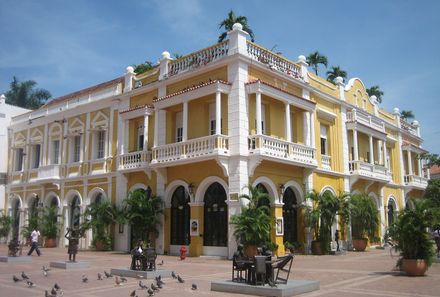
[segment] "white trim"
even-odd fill
[[[107,196],[106,192],[100,187],[95,187],[91,190],[90,190],[85,201],[85,205],[89,205],[94,202],[97,195],[98,194],[102,194],[103,201],[108,199]]]
[[[149,187],[148,186],[142,183],[138,183],[134,184],[129,190],[128,193],[134,192],[136,190],[141,189],[145,190]]]
[[[77,190],[73,190],[73,189],[68,191],[64,198],[63,205],[67,207],[71,202],[73,198],[73,197],[78,196],[80,200],[80,202],[79,206],[81,207],[83,204],[83,199],[81,194]]]
[[[255,187],[260,183],[264,185],[268,192],[269,198],[271,204],[280,202],[280,197],[278,193],[277,187],[272,181],[272,180],[265,176],[259,176],[252,184],[252,186]]]
[[[43,203],[44,206],[48,206],[51,201],[49,199],[53,198],[54,196],[57,200],[57,202],[59,209],[61,206],[61,201],[59,197],[55,192],[51,191],[45,195],[45,197]]]
[[[321,189],[320,194],[322,195],[324,192],[329,191],[334,195],[337,196],[336,192],[333,188],[333,187],[327,185],[325,186]]]
[[[171,198],[174,192],[179,186],[183,186],[188,193],[189,193],[189,189],[188,185],[189,184],[184,181],[179,179],[177,180],[172,181],[174,182],[169,183],[165,190],[165,196],[164,194],[165,199],[164,200],[165,208],[170,208],[171,206]]]
[[[285,189],[290,188],[293,190],[297,199],[297,204],[301,204],[305,199],[302,187],[300,184],[293,180],[290,180],[284,184]],[[283,198],[282,196],[280,199],[281,203]]]
[[[397,200],[394,195],[390,194],[392,195],[389,195],[386,203],[387,209],[388,212],[388,206],[391,200],[392,201],[393,201],[395,207],[394,210],[396,211],[400,211],[399,206],[397,202]]]
[[[209,176],[201,181],[197,188],[197,190],[195,194],[195,203],[203,203],[204,201],[204,196],[206,192],[210,185],[217,182],[218,183],[224,188],[226,195],[226,201],[229,201],[229,189],[228,185],[224,180],[217,176]]]

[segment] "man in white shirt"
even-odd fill
[[[40,233],[39,231],[34,229],[31,234],[31,248],[28,253],[28,257],[29,256],[32,254],[35,249],[36,251],[38,256],[42,255],[38,247],[38,239],[40,235]]]

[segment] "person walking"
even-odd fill
[[[40,233],[38,230],[34,229],[31,234],[31,248],[28,253],[27,255],[29,256],[33,253],[34,249],[36,251],[38,256],[42,255],[38,247],[38,239],[40,235]]]

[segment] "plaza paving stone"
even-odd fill
[[[395,259],[391,258],[387,250],[371,250],[363,253],[349,252],[344,255],[334,256],[311,256],[297,255],[293,261],[291,279],[304,279],[320,281],[320,291],[300,295],[305,297],[320,296],[356,296],[401,296],[405,297],[416,296],[424,297],[435,296],[440,296],[440,263],[434,263],[428,271],[428,275],[424,277],[405,277],[394,271]],[[120,286],[116,286],[112,278],[101,281],[96,280],[98,272],[108,271],[112,268],[127,267],[130,262],[130,255],[122,253],[110,252],[79,251],[78,260],[90,262],[90,267],[86,269],[67,270],[52,268],[47,278],[43,276],[41,268],[45,264],[48,268],[50,261],[63,261],[67,259],[67,248],[42,249],[42,256],[38,257],[35,252],[31,262],[25,263],[0,263],[0,296],[4,297],[25,296],[44,296],[44,290],[50,290],[55,282],[61,286],[66,297],[122,297],[127,296],[136,288],[137,296],[144,297],[148,295],[146,290],[138,290],[138,279],[128,278],[128,282]],[[164,260],[164,264],[161,268],[175,271],[185,279],[185,283],[181,284],[170,278],[164,279],[166,284],[155,296],[233,296],[238,297],[247,295],[224,293],[210,291],[210,284],[212,280],[231,279],[231,261],[206,257],[188,258],[181,262],[178,257],[158,255],[158,261]],[[12,274],[19,276],[24,270],[37,286],[29,289],[23,282],[13,283]],[[7,249],[6,244],[0,244],[0,255],[7,255]],[[81,277],[84,273],[89,279],[89,283],[82,283]],[[191,290],[191,283],[196,283],[199,288],[195,291]],[[149,286],[153,280],[142,280]]]

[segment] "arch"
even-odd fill
[[[414,209],[415,207],[413,199],[409,198],[406,198],[405,201],[405,208]]]
[[[329,191],[335,196],[337,196],[336,191],[330,186],[324,186],[321,190],[320,194],[322,195],[323,194],[327,191]]]
[[[105,192],[102,188],[98,187],[94,187],[89,193],[85,202],[86,205],[88,205],[95,202],[96,197],[100,194],[102,195],[101,197],[102,201],[107,199],[107,196]]]
[[[189,227],[190,221],[190,204],[189,206],[190,199],[189,195],[187,191],[183,185],[179,185],[174,188],[170,201],[171,200],[170,235],[170,241],[171,245],[189,245],[191,240]]]
[[[390,225],[394,222],[396,214],[396,211],[398,211],[398,205],[397,205],[395,197],[392,195],[390,195],[388,199],[388,201],[386,205],[387,215],[387,222],[388,226],[392,226]]]
[[[284,190],[282,199],[283,204],[282,208],[283,220],[283,228],[284,232],[283,237],[283,242],[287,241],[291,243],[298,241],[298,208],[299,202],[296,194],[293,187],[288,187]]]
[[[13,206],[12,205],[16,200],[18,200],[19,204],[19,209],[22,209],[23,207],[23,203],[22,199],[20,195],[13,193],[15,194],[10,194],[9,199],[9,205]]]
[[[14,194],[10,196],[10,210],[12,221],[12,238],[14,239],[18,239],[19,235],[20,228],[21,214],[22,204],[22,200],[20,196],[16,194]]]
[[[372,198],[376,205],[379,210],[380,204],[378,198],[378,197],[374,192],[370,192],[368,195],[368,197]]]
[[[227,195],[224,187],[220,183],[214,182],[207,189],[204,196],[204,229],[203,246],[209,246],[226,247],[228,240],[228,214]]]
[[[39,198],[38,194],[34,193],[30,193],[26,198],[25,200],[24,207],[29,209],[30,208],[34,206],[35,200],[35,199]]]
[[[44,199],[43,204],[45,206],[50,206],[54,198],[57,200],[57,207],[59,207],[61,206],[61,202],[59,197],[55,192],[51,191],[52,192],[47,193]]]
[[[301,204],[303,201],[304,203],[304,195],[303,190],[300,184],[292,179],[284,184],[285,189],[290,188],[291,188],[294,192],[298,201],[298,204]]]
[[[259,176],[253,183],[252,186],[255,187],[259,184],[260,184],[264,185],[268,192],[271,204],[276,202],[276,200],[277,198],[279,203],[279,197],[277,192],[277,188],[273,182],[272,181],[272,180],[267,177],[263,176]]]
[[[210,176],[202,180],[197,188],[195,196],[195,202],[197,203],[201,203],[204,201],[204,197],[205,193],[211,184],[216,183],[218,183],[223,186],[224,189],[226,193],[226,197],[229,197],[228,193],[229,193],[228,185],[224,180],[217,176]]]
[[[129,189],[128,193],[132,192],[139,189],[144,189],[145,191],[148,187],[148,186],[142,183],[137,183],[135,184]]]
[[[174,192],[179,186],[183,186],[187,192],[188,193],[189,193],[189,189],[188,185],[189,184],[184,181],[179,179],[180,180],[175,180],[169,184],[165,190],[165,199],[164,203],[166,208],[170,208],[171,206],[171,199]]]
[[[83,205],[82,196],[77,190],[69,190],[67,194],[65,195],[64,204],[63,206],[69,206],[72,202],[73,198],[76,196],[78,196],[80,200],[80,206]]]

